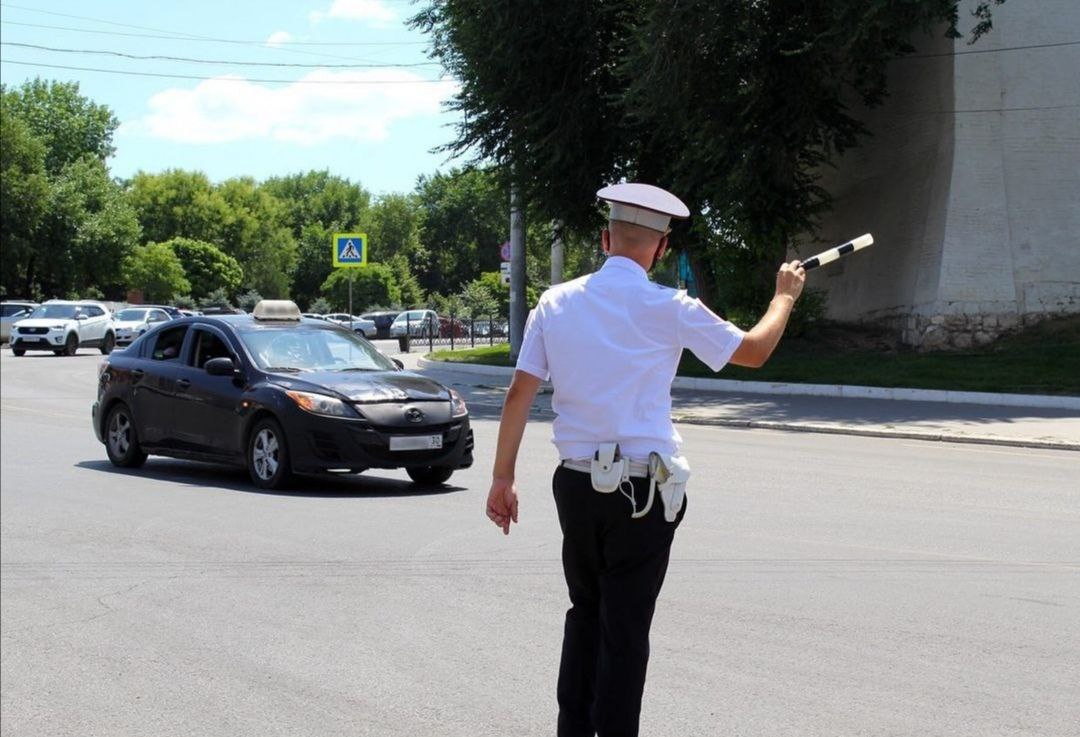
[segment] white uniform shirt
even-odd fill
[[[529,317],[516,368],[545,380],[549,378],[553,386],[554,442],[562,459],[591,458],[602,442],[618,441],[623,455],[645,461],[651,451],[675,454],[682,440],[672,424],[670,387],[684,348],[688,348],[715,372],[723,368],[740,344],[745,333],[708,310],[701,302],[679,291],[649,282],[645,270],[631,259],[612,255],[599,271],[546,290]]]

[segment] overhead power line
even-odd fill
[[[92,72],[130,76],[198,80],[212,80],[226,82],[245,82],[299,84],[343,85],[389,85],[412,84],[431,84],[452,81],[448,78],[444,79],[382,80],[303,80],[279,79],[240,78],[141,72],[59,65],[3,59],[3,63],[25,66]]]
[[[173,34],[165,35],[77,28],[2,20],[3,25],[8,25],[102,35],[181,41],[221,43],[241,45],[266,46],[266,41],[233,39]],[[426,45],[427,41],[341,42],[316,42],[282,41],[281,45],[324,47],[382,47]]]
[[[313,64],[274,62],[254,62],[231,60],[217,60],[161,55],[138,55],[108,50],[58,48],[26,43],[0,41],[0,45],[62,53],[111,56],[137,60],[160,60],[204,64],[296,68],[341,68],[346,69],[369,68],[395,68],[440,66],[439,62],[425,62],[400,64],[396,63],[329,64]]]
[[[898,60],[945,57],[950,56],[997,53],[1024,50],[1052,48],[1069,46],[1080,45],[1080,41],[1068,41],[1063,42],[1036,44],[1017,46],[980,49],[973,49],[957,51],[936,53],[918,54],[914,54],[898,57]]]

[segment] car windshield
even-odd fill
[[[73,319],[80,310],[80,306],[66,304],[60,305],[54,304],[52,305],[43,305],[34,310],[30,317],[32,319],[39,319],[43,318],[52,319]]]
[[[144,309],[126,309],[116,313],[115,318],[118,321],[140,321],[145,320],[148,310]]]
[[[278,329],[259,328],[239,332],[240,338],[260,368],[266,370],[291,370],[374,371],[396,370],[395,365],[371,345],[355,334],[344,330],[309,328],[286,327]]]
[[[394,322],[402,323],[420,321],[424,318],[425,314],[423,311],[411,311],[398,315]]]

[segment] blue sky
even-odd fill
[[[412,190],[418,176],[459,164],[429,150],[452,139],[455,117],[441,106],[458,88],[425,54],[427,37],[406,27],[404,21],[422,6],[407,0],[275,0],[268,2],[216,0],[63,2],[59,0],[1,0],[0,13],[0,80],[12,87],[34,77],[78,82],[84,95],[111,108],[122,122],[114,138],[116,153],[109,163],[114,176],[127,177],[140,170],[155,172],[170,168],[200,170],[216,181],[243,174],[259,178],[325,168],[358,183],[377,194]],[[128,57],[169,56],[213,63]],[[186,75],[199,79],[140,76],[135,74]],[[256,62],[270,66],[249,66],[223,62]],[[81,70],[52,68],[43,65],[85,68]],[[65,50],[51,51],[21,44]],[[122,71],[114,74],[86,69]]]

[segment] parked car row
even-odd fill
[[[29,350],[51,351],[57,355],[74,355],[79,348],[97,348],[105,355],[118,346],[126,346],[157,325],[197,313],[166,305],[143,305],[128,307],[113,314],[107,304],[93,300],[49,300],[42,304],[26,301],[7,301],[0,304],[3,317],[2,338],[7,340],[14,355],[22,356]]]

